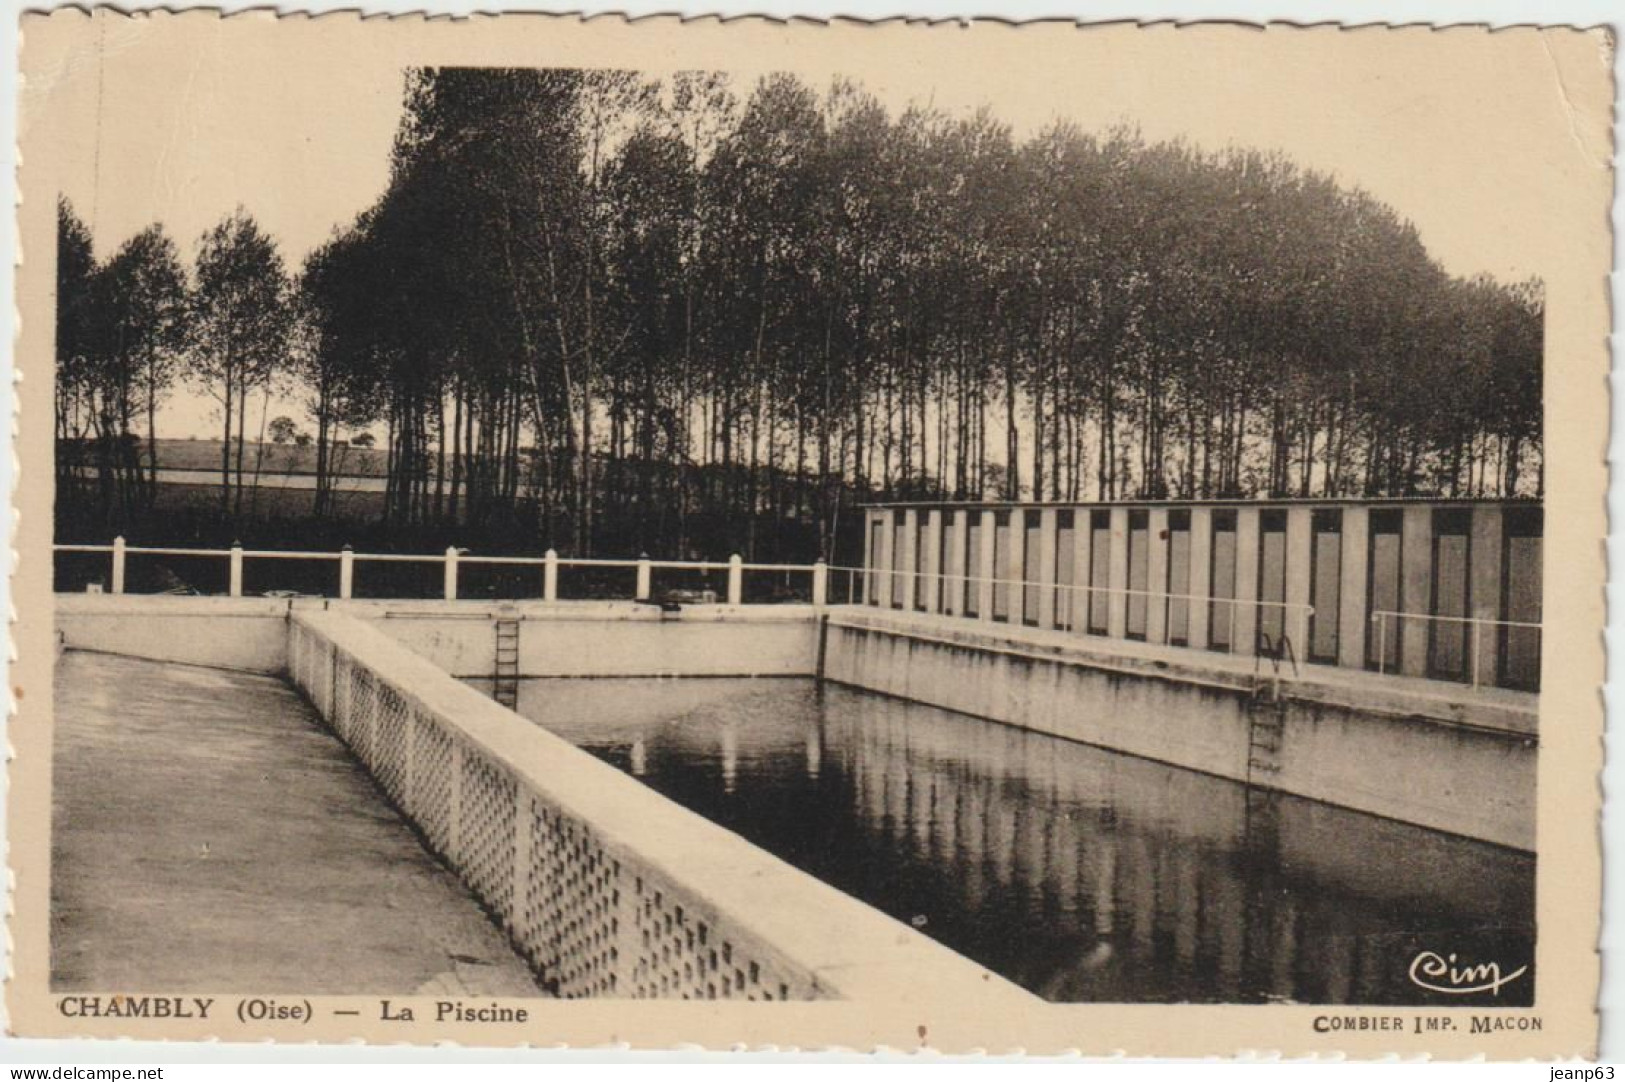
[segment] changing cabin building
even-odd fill
[[[1527,691],[1539,690],[1543,507],[1538,500],[1403,499],[1134,501],[1105,504],[885,503],[866,508],[864,603],[871,606],[1224,653],[1249,655]]]

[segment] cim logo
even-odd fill
[[[1454,953],[1444,956],[1432,951],[1422,951],[1412,961],[1407,975],[1414,984],[1426,990],[1448,995],[1466,995],[1486,992],[1498,996],[1500,989],[1527,973],[1527,964],[1504,974],[1499,963],[1493,961],[1469,965],[1458,963],[1458,955]]]

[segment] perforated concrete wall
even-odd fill
[[[897,997],[930,986],[934,993],[999,1009],[1028,1009],[1036,998],[913,930],[777,859],[516,715],[455,680],[367,623],[335,611],[294,612],[288,626],[290,676],[401,809],[500,922],[547,987],[561,996],[780,999]]]

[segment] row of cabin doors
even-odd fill
[[[1470,680],[1474,639],[1470,623],[1453,621],[1474,613],[1472,510],[1452,507],[1432,510],[1428,613],[1451,620],[1384,620],[1380,634],[1373,614],[1405,611],[1403,593],[1406,556],[1402,509],[1375,509],[1369,515],[1365,600],[1366,668],[1398,672],[1409,636],[1426,636],[1427,675],[1451,680]],[[1036,515],[1025,515],[1020,538],[1012,537],[1012,514],[997,511],[994,521],[992,620],[1010,620],[1012,591],[1021,590],[1023,622],[1035,626],[1045,580],[1053,582],[1056,627],[1101,635],[1109,633],[1110,594],[1071,588],[1110,582],[1110,510],[1058,510],[1053,576],[1041,576],[1041,529]],[[1191,511],[1173,508],[1168,512],[1166,578],[1158,592],[1150,583],[1151,545],[1148,510],[1128,512],[1126,632],[1131,639],[1145,639],[1153,605],[1165,606],[1167,642],[1176,646],[1189,643],[1191,606],[1205,601],[1191,598]],[[1310,661],[1331,664],[1339,661],[1344,557],[1341,508],[1322,508],[1311,514],[1310,623],[1307,643],[1293,648]],[[1539,508],[1507,508],[1502,515],[1499,598],[1492,608],[1507,622],[1540,622],[1542,517]],[[1213,510],[1208,605],[1209,648],[1224,653],[1248,647],[1234,642],[1238,554],[1235,509]],[[1279,642],[1289,625],[1283,605],[1286,597],[1287,512],[1277,507],[1260,512],[1257,581],[1259,641]],[[966,523],[964,560],[955,550],[956,531],[944,528],[938,537],[941,597],[952,596],[960,614],[980,618],[981,590],[960,568],[979,568],[984,544],[982,515],[971,511]],[[1493,644],[1479,643],[1480,656],[1494,659],[1496,684],[1531,689],[1538,685],[1540,640],[1538,628],[1481,627]],[[1090,530],[1089,563],[1081,580],[1074,564],[1076,529]],[[1021,543],[1025,575],[1020,583],[1005,579],[1010,545]],[[913,567],[925,567],[929,531],[915,530]],[[901,554],[909,540],[901,514],[894,522],[893,553]],[[881,525],[876,522],[871,544],[873,566],[879,564]],[[914,608],[926,611],[929,592],[915,590]],[[901,591],[893,591],[893,607],[902,607]]]

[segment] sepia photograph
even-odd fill
[[[1605,384],[1611,37],[1570,29],[1418,34],[1287,27],[1018,27],[483,19],[459,24],[92,10],[25,17],[22,496],[24,670],[12,766],[14,858],[27,882],[12,1018],[82,1035],[519,1042],[601,1030],[638,1043],[753,1037],[1089,1051],[1232,1053],[1237,1046],[1463,1055],[1584,1054],[1595,1038]],[[1118,1027],[1111,1005],[1152,1005],[1189,1040]],[[747,1001],[726,1013],[637,1015],[634,1001]],[[837,1001],[848,1014],[790,1014],[807,1001]]]

